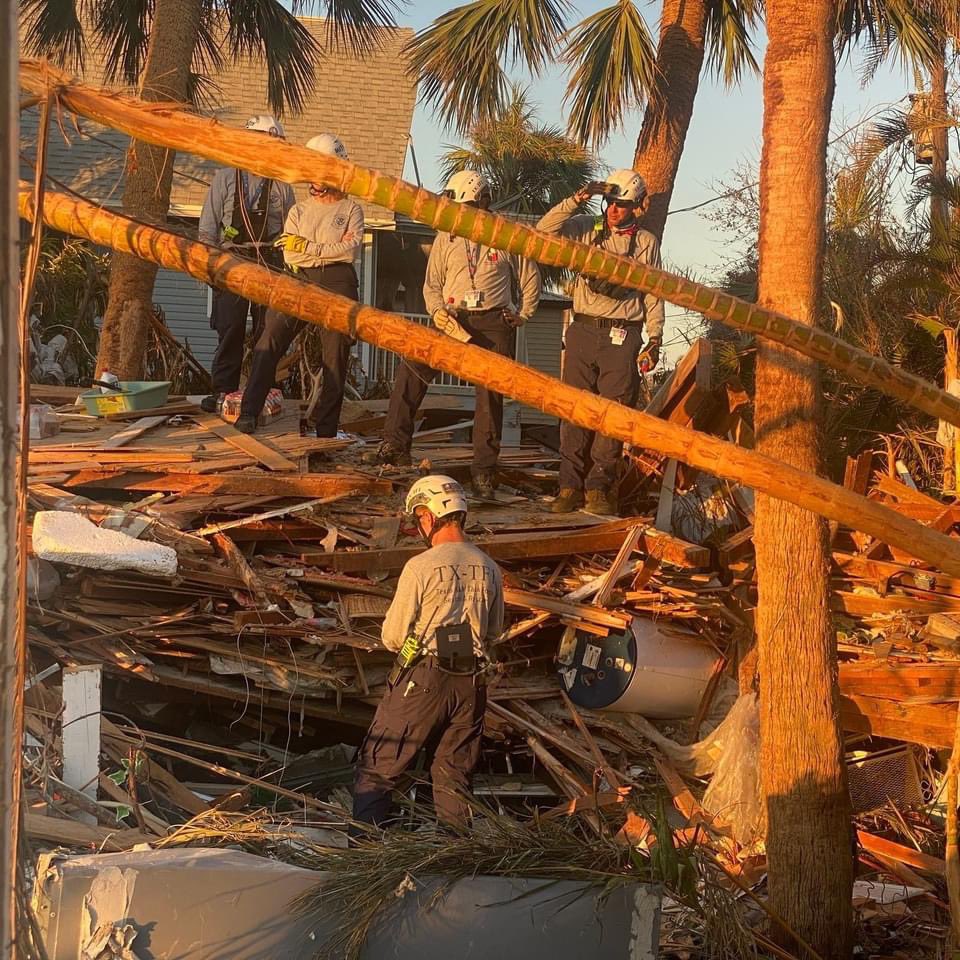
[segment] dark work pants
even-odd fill
[[[211,375],[214,393],[230,393],[236,391],[239,386],[247,324],[248,311],[252,313],[255,336],[262,327],[266,308],[258,304],[254,304],[230,291],[213,288],[210,327],[218,333],[218,343],[211,366]]]
[[[566,332],[562,381],[567,384],[631,406],[636,403],[639,387],[637,360],[642,344],[641,324],[628,326],[624,344],[616,345],[610,340],[610,328],[600,328],[586,321],[573,320]],[[618,465],[622,452],[622,443],[562,420],[560,431],[560,456],[559,484],[561,488],[609,490],[616,482]]]
[[[259,417],[268,393],[275,384],[277,366],[305,322],[272,309],[267,311],[263,330],[254,347],[251,370],[241,405],[241,415]],[[349,365],[352,340],[348,336],[326,328],[320,329],[322,380],[319,398],[314,411],[314,418],[318,437],[336,437]],[[304,278],[329,291],[356,301],[358,297],[357,276],[351,264],[334,264],[324,268],[301,268]]]
[[[438,371],[428,366],[403,359],[398,366],[396,380],[391,394],[383,437],[392,447],[408,452],[412,443],[415,415]],[[493,471],[498,463],[503,417],[503,399],[501,395],[478,386],[476,392],[473,436],[474,458],[471,473],[478,474]],[[471,343],[505,356],[510,356],[514,330],[503,318],[502,310],[498,308],[460,317],[460,323],[471,335]]]
[[[440,821],[451,826],[464,826],[469,814],[468,795],[472,772],[479,758],[486,700],[486,686],[477,684],[474,676],[454,675],[440,671],[431,661],[423,660],[402,675],[396,685],[385,694],[358,754],[354,788],[353,819],[379,826],[390,818],[393,791],[404,773],[412,766],[421,748],[432,750],[431,774],[435,807]]]

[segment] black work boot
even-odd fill
[[[200,407],[204,412],[213,413],[219,412],[224,401],[225,393],[215,393],[203,398],[200,403]]]
[[[374,451],[370,451],[361,455],[361,462],[372,465],[409,466],[413,463],[409,451],[405,451],[387,441],[383,441]]]
[[[480,499],[495,500],[495,492],[497,485],[495,472],[491,471],[484,471],[476,473],[472,478],[472,488],[475,495]]]
[[[579,510],[584,504],[584,495],[582,491],[574,488],[561,488],[550,507],[552,513],[570,513]]]
[[[257,418],[252,416],[244,415],[239,416],[234,425],[237,430],[245,434],[254,434],[257,428]]]
[[[589,513],[595,514],[601,516],[616,516],[618,513],[618,505],[616,496],[611,491],[600,489],[592,489],[586,491],[586,499],[585,510]]]

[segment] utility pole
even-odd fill
[[[8,51],[0,68],[0,220],[0,956],[15,956],[19,816],[21,731],[17,713],[22,700],[22,690],[18,689],[17,572],[17,420],[19,361],[18,320],[19,282],[17,183],[19,130],[18,59],[10,52],[18,50],[17,3],[0,3],[0,49]]]

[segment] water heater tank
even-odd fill
[[[623,633],[601,637],[571,628],[565,637],[558,658],[558,670],[561,682],[574,704],[592,710],[636,713],[655,719],[679,719],[693,716],[697,711],[707,685],[717,666],[719,655],[695,634],[665,622],[636,617]]]

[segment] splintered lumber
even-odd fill
[[[364,495],[388,495],[393,491],[391,482],[359,475],[341,474],[302,474],[292,477],[242,472],[202,475],[170,472],[141,478],[137,473],[132,480],[129,473],[116,474],[111,471],[84,471],[77,474],[67,485],[74,487],[93,485],[105,488],[116,488],[132,491],[142,490],[207,495],[228,495],[264,497],[307,497],[315,499]]]
[[[906,704],[884,699],[857,695],[845,696],[840,698],[840,717],[842,728],[850,733],[865,733],[870,735],[919,744],[937,749],[952,747],[956,724],[957,708],[955,703],[917,704]]]
[[[24,815],[25,826],[28,836],[58,845],[69,846],[88,846],[99,851],[118,852],[130,849],[138,844],[150,843],[154,838],[137,830],[128,828],[114,829],[82,823],[76,821],[51,817],[28,809]]]
[[[839,681],[841,692],[849,696],[857,695],[896,701],[910,705],[948,701],[960,701],[960,660],[931,663],[898,663],[887,661],[870,660],[841,663],[839,667]]]
[[[504,600],[507,605],[532,610],[539,610],[555,614],[565,619],[584,621],[615,630],[623,630],[631,619],[628,615],[609,611],[597,606],[575,603],[541,594],[504,587]]]
[[[280,140],[265,141],[257,133],[229,127],[210,118],[77,83],[45,61],[21,59],[19,79],[22,87],[74,112],[142,140],[291,183],[324,182],[362,200],[388,208],[434,228],[543,263],[648,293],[724,324],[795,350],[936,418],[960,426],[960,401],[935,385],[835,337],[820,329],[644,263],[565,238],[546,234],[514,221],[437,195],[393,177]]]
[[[207,431],[219,437],[235,448],[249,455],[270,469],[278,471],[297,471],[297,464],[287,458],[264,442],[251,435],[243,434],[232,425],[211,414],[193,416],[195,421]]]
[[[554,378],[469,343],[465,344],[394,314],[361,305],[290,276],[256,265],[228,252],[129,220],[65,195],[46,192],[42,215],[49,225],[68,234],[77,235],[195,277],[211,285],[237,292],[247,299],[364,340],[482,386],[583,427],[665,455],[861,530],[960,577],[960,543],[826,480],[770,458],[562,383]],[[960,401],[943,393],[949,410],[932,401],[931,414],[960,424]],[[18,197],[20,214],[31,221],[35,215],[32,191],[23,184]],[[800,326],[809,342],[815,342],[823,331]],[[308,150],[314,164],[327,160]]]
[[[547,530],[536,533],[477,537],[474,542],[493,559],[499,562],[516,560],[545,559],[613,550],[622,545],[625,533],[637,520],[614,522],[576,531],[554,532]],[[382,550],[348,551],[301,551],[301,557],[305,562],[330,567],[339,572],[361,572],[372,569],[388,572],[400,570],[407,561],[425,550],[425,546],[416,545]],[[640,539],[640,547],[679,567],[698,568],[709,563],[709,550],[647,528]]]
[[[880,857],[894,861],[924,872],[939,876],[944,876],[946,867],[944,860],[929,855],[915,849],[863,831],[857,830],[857,840],[863,849]]]
[[[166,422],[168,418],[165,414],[156,416],[142,417],[115,434],[102,444],[101,449],[106,450],[112,450],[122,447],[136,439],[148,431]]]

